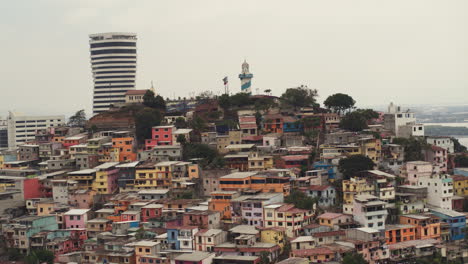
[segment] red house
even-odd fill
[[[161,204],[150,204],[143,207],[142,206],[141,213],[141,218],[142,222],[148,222],[149,220],[149,219],[161,217],[162,215],[162,211],[163,205]]]
[[[64,139],[62,143],[64,148],[68,148],[67,149],[71,146],[82,144],[86,143],[87,139],[87,136],[85,135],[76,135],[74,136],[68,137]]]
[[[309,156],[307,155],[289,155],[287,156],[282,156],[275,160],[275,167],[280,168],[299,168],[303,165],[308,165],[308,160]]]
[[[150,139],[145,140],[145,149],[147,150],[151,150],[154,146],[159,145],[173,145],[173,139],[172,135],[175,130],[176,130],[175,126],[169,125],[171,126],[156,126],[152,128],[152,138]]]
[[[216,211],[194,211],[196,210],[184,213],[183,218],[183,225],[186,226],[196,226],[200,228],[201,229],[208,229],[219,228],[220,224],[220,221],[221,217],[220,212]]]
[[[45,197],[44,196],[42,191],[43,189],[38,178],[31,178],[29,179],[25,179],[23,182],[23,189],[24,199],[39,198]]]

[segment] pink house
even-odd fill
[[[431,146],[431,148],[430,149],[425,151],[426,161],[430,162],[440,169],[441,172],[446,172],[447,170],[447,163],[448,157],[447,150],[444,148],[437,146]]]
[[[126,211],[121,214],[121,221],[140,221],[140,212],[138,211]]]
[[[71,207],[79,209],[86,209],[91,207],[93,203],[93,198],[97,191],[91,190],[80,189],[70,193],[68,198],[68,202]]]
[[[65,213],[64,212],[65,228],[68,229],[86,228],[86,224],[88,220],[90,212],[90,209],[72,209]]]
[[[172,135],[175,130],[175,126],[169,125],[171,126],[156,126],[152,128],[152,138],[150,139],[145,140],[145,149],[148,150],[152,149],[154,146],[159,145],[173,145],[173,137]]]

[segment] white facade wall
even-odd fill
[[[454,153],[454,142],[448,137],[427,137],[426,140],[427,143],[433,145],[444,148],[445,149],[450,153]]]
[[[137,58],[136,51],[136,44],[137,38],[135,33],[102,33],[100,34],[93,34],[89,36],[90,40],[91,65],[94,84],[93,107],[93,113],[96,114],[108,110],[112,104],[125,103],[125,95],[127,90],[135,89],[136,73],[136,62]]]
[[[427,197],[427,203],[433,206],[439,207],[445,209],[452,210],[453,186],[453,182],[449,175],[435,175],[428,177],[423,177],[419,178],[419,182],[418,186],[427,187],[428,192]]]
[[[65,115],[36,116],[32,116],[24,115],[17,114],[10,112],[7,120],[8,128],[8,148],[13,149],[19,145],[29,141],[35,140],[36,131],[40,129],[45,129],[51,127],[57,127],[65,125]]]

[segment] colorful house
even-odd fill
[[[468,195],[468,176],[458,175],[454,175],[453,177],[452,175],[453,183],[454,195],[462,196],[463,197],[467,197]]]
[[[62,143],[63,147],[68,149],[71,146],[82,144],[86,143],[87,139],[87,135],[82,134],[80,135],[75,135],[70,137],[66,137],[63,141]]]
[[[260,232],[260,241],[266,243],[270,243],[277,244],[281,248],[280,252],[282,253],[285,245],[286,243],[286,230],[285,228],[277,227],[265,227],[257,226],[257,228]]]
[[[148,150],[152,149],[154,146],[159,145],[173,145],[173,133],[176,129],[175,126],[172,125],[168,126],[156,126],[151,129],[152,135],[151,139],[149,139],[145,140],[145,149]]]
[[[413,225],[405,225],[399,224],[401,225],[387,225],[385,229],[385,233],[386,243],[388,245],[406,241],[415,240],[416,238],[416,227]]]
[[[236,172],[222,177],[221,176],[219,186],[221,190],[230,191],[248,190],[249,189],[254,190],[258,190],[262,192],[282,192],[285,196],[289,195],[290,189],[290,183],[289,178],[285,177],[271,176],[263,175],[257,172]]]
[[[90,213],[90,209],[72,209],[65,213],[64,214],[65,227],[68,229],[74,229],[72,228],[79,229],[84,229],[86,228],[86,224],[88,220]]]
[[[287,237],[295,237],[299,235],[299,233],[303,226],[309,225],[312,219],[313,212],[307,210],[295,208],[293,204],[273,204],[264,206],[265,221],[264,226],[268,228],[269,227],[276,227],[285,228]]]
[[[141,221],[143,222],[147,222],[152,218],[157,218],[162,216],[162,211],[163,205],[159,204],[150,204],[143,206],[141,209]]]
[[[194,250],[199,251],[212,252],[215,246],[216,246],[227,241],[227,232],[224,231],[220,229],[201,229],[195,234],[194,239]]]
[[[444,209],[440,208],[430,208],[431,212],[435,215],[439,217],[443,223],[447,223],[450,228],[450,235],[449,239],[452,241],[461,240],[465,239],[466,235],[465,228],[466,230],[466,215],[462,213],[451,210]]]
[[[234,191],[218,191],[216,192],[212,192],[211,195],[211,199],[208,203],[208,206],[210,210],[217,211],[221,213],[221,220],[230,220],[232,216],[230,206],[231,208],[231,203],[232,199],[239,197],[239,193]]]
[[[118,175],[118,170],[116,167],[118,164],[118,162],[108,162],[98,166],[94,168],[96,171],[96,176],[94,182],[93,180],[92,189],[98,193],[103,194],[110,194],[115,193],[118,189],[117,179]]]
[[[400,224],[405,225],[412,225],[416,227],[415,234],[415,239],[421,240],[426,239],[439,239],[441,236],[441,224],[439,218],[431,214],[413,215],[401,215],[399,220]]]
[[[118,161],[121,162],[129,162],[136,161],[137,159],[137,154],[135,151],[135,139],[132,137],[125,137],[121,138],[119,137],[117,138],[112,138],[112,147],[119,150],[118,153],[119,157]]]

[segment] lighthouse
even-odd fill
[[[242,65],[242,73],[238,75],[241,81],[241,92],[251,94],[251,79],[253,78],[253,74],[249,72],[249,65],[245,60],[244,63]]]

